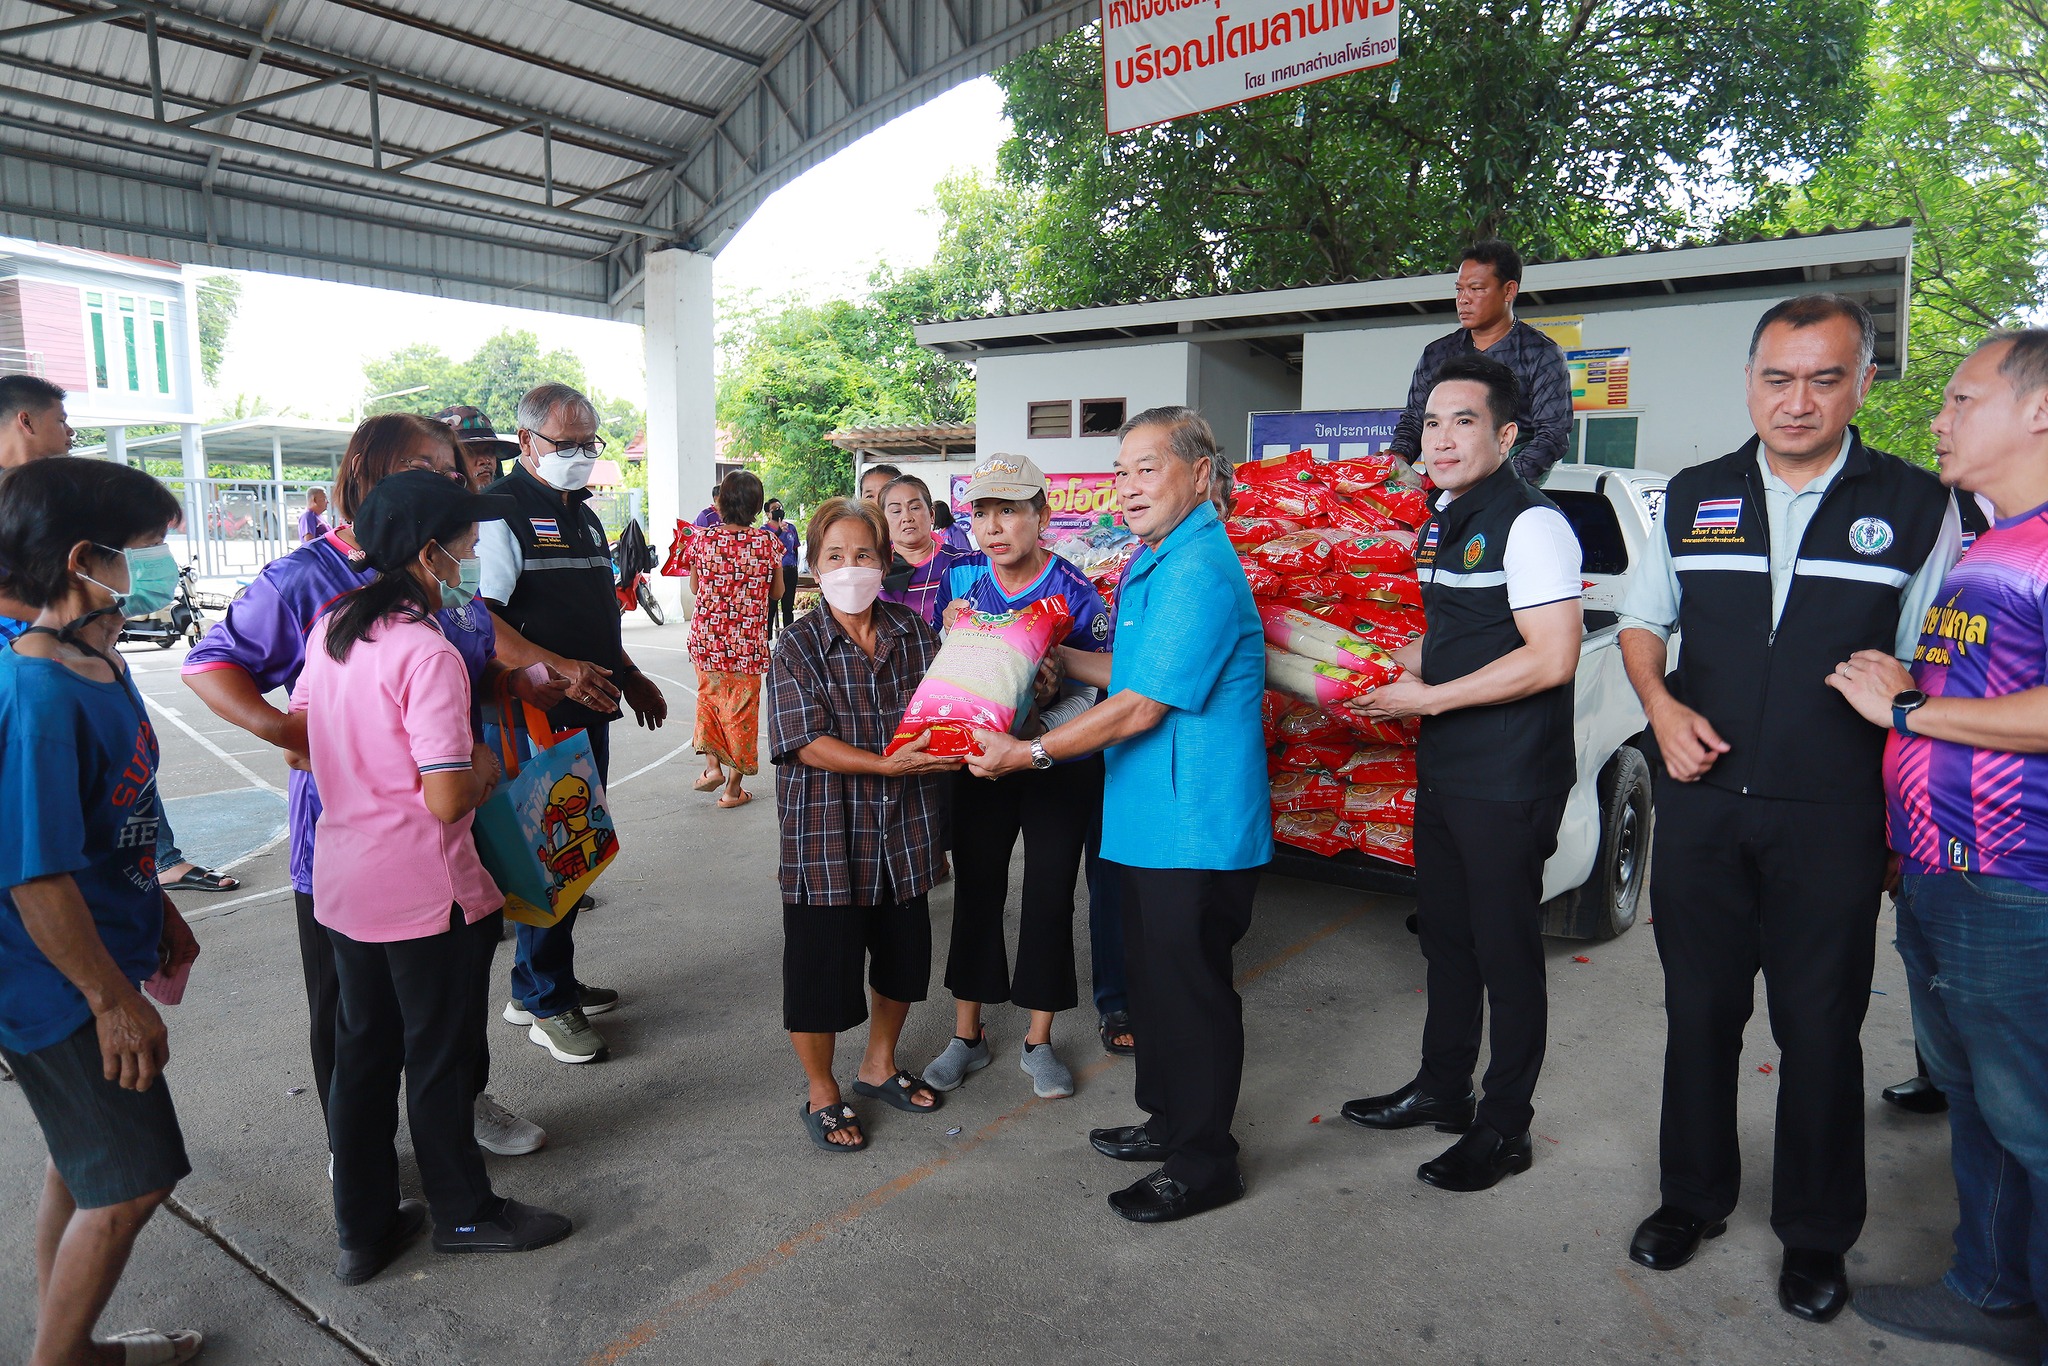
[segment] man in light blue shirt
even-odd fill
[[[1209,496],[1211,474],[1224,459],[1208,424],[1190,408],[1168,407],[1141,412],[1124,426],[1115,463],[1117,490],[1125,522],[1144,543],[1117,592],[1114,653],[1062,652],[1073,679],[1109,690],[1105,702],[1029,744],[994,732],[976,732],[985,754],[969,761],[975,774],[991,777],[1103,750],[1107,765],[1101,858],[1122,868],[1126,948],[1137,1043],[1137,1098],[1147,1122],[1091,1132],[1093,1147],[1116,1160],[1162,1162],[1160,1169],[1109,1198],[1118,1214],[1140,1223],[1178,1220],[1236,1200],[1245,1190],[1230,1126],[1238,1097],[1244,1048],[1240,999],[1232,983],[1232,949],[1248,930],[1259,873],[1272,855],[1268,790],[1260,712],[1265,672],[1262,628],[1241,568]]]

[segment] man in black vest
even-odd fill
[[[584,395],[564,384],[544,384],[528,392],[517,407],[519,461],[487,491],[514,499],[518,512],[479,534],[481,593],[496,619],[497,657],[516,669],[539,661],[569,681],[564,700],[548,712],[556,728],[586,730],[601,781],[609,777],[609,724],[624,700],[645,728],[660,726],[668,708],[657,686],[624,655],[620,617],[605,530],[589,504],[589,476],[603,448],[596,409]],[[526,1027],[529,1039],[564,1064],[603,1060],[608,1050],[586,1016],[612,1010],[619,1000],[615,990],[582,984],[575,975],[573,932],[581,902],[551,927],[519,925],[506,1022]]]
[[[1580,545],[1562,513],[1507,462],[1516,441],[1517,379],[1506,365],[1469,353],[1446,361],[1426,402],[1420,447],[1431,479],[1443,492],[1416,543],[1427,634],[1395,654],[1408,673],[1353,705],[1370,718],[1421,717],[1415,839],[1419,936],[1428,965],[1428,1008],[1418,1077],[1392,1094],[1351,1101],[1342,1108],[1347,1120],[1379,1130],[1428,1124],[1464,1137],[1417,1172],[1422,1181],[1452,1191],[1479,1191],[1531,1166],[1532,1095],[1545,1051],[1548,1003],[1539,926],[1542,876],[1574,778],[1573,684],[1582,636]],[[1472,1081],[1481,1039],[1482,1000],[1491,1013],[1491,1051],[1482,1100],[1475,1103]]]
[[[1826,1323],[1848,1302],[1844,1255],[1859,1237],[1866,1210],[1860,1029],[1868,1006],[1886,851],[1881,765],[1884,736],[1825,683],[1836,664],[1862,649],[1886,649],[1911,660],[1923,617],[1960,548],[1956,514],[1935,476],[1866,446],[1850,422],[1874,378],[1874,324],[1862,305],[1834,294],[1780,302],[1763,315],[1752,337],[1745,392],[1756,435],[1739,450],[1673,476],[1655,536],[1623,602],[1621,650],[1661,752],[1654,841],[1655,935],[1665,974],[1668,1029],[1663,1094],[1660,1207],[1637,1228],[1629,1256],[1650,1269],[1674,1270],[1725,1229],[1741,1183],[1736,1114],[1743,1034],[1761,967],[1779,1059],[1771,1225],[1786,1249],[1779,1284],[1780,1305],[1799,1317]],[[1678,664],[1667,679],[1667,638],[1680,631]]]

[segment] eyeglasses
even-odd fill
[[[571,454],[582,453],[593,459],[601,458],[608,445],[603,436],[594,436],[585,441],[561,440],[549,437],[542,433],[528,429],[537,441],[547,442],[555,454]]]

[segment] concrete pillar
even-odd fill
[[[650,252],[643,281],[647,401],[648,537],[658,559],[664,558],[677,521],[694,515],[713,479],[715,467],[714,317],[711,256],[679,249]],[[654,574],[654,588],[665,607],[680,610],[684,580]]]
[[[202,576],[214,573],[212,540],[207,523],[207,510],[211,501],[211,493],[206,484],[207,472],[200,426],[194,423],[180,425],[180,454],[184,481],[186,530],[192,558]]]
[[[128,461],[127,449],[124,426],[115,425],[105,428],[107,458],[115,463],[126,465]]]

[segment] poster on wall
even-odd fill
[[[1404,410],[1400,408],[1383,409],[1256,412],[1249,415],[1247,449],[1252,459],[1260,459],[1308,448],[1321,460],[1344,459],[1379,453],[1388,447]]]
[[[1582,333],[1583,315],[1574,316],[1532,317],[1521,319],[1532,328],[1546,336],[1562,350],[1568,352],[1583,347]]]
[[[1566,350],[1565,357],[1570,376],[1574,412],[1597,412],[1628,408],[1630,347]]]
[[[1400,7],[1396,0],[1238,0],[1232,13],[1221,0],[1103,0],[1102,38],[1106,129],[1112,135],[1394,62],[1398,58]]]

